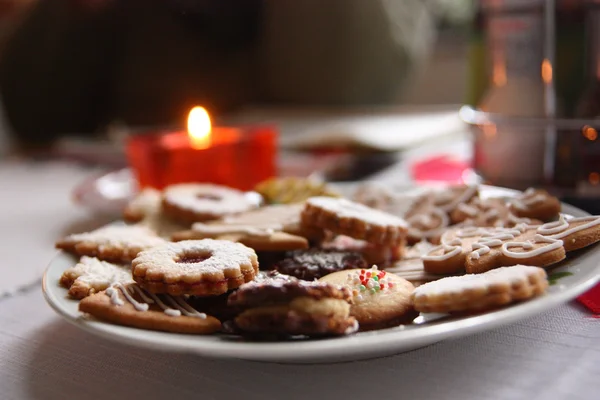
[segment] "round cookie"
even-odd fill
[[[298,280],[285,281],[277,280],[259,282],[252,282],[244,285],[230,296],[227,304],[244,309],[235,319],[235,327],[244,334],[257,335],[276,335],[335,336],[349,334],[355,332],[358,327],[357,320],[350,315],[350,307],[349,302],[352,297],[350,290],[346,288],[322,282],[310,282]]]
[[[299,279],[310,281],[315,280],[334,272],[349,269],[358,269],[367,267],[366,261],[360,254],[355,252],[349,252],[314,249],[308,250],[300,250],[286,253],[284,258],[275,264],[272,268],[283,274],[295,277]]]
[[[211,184],[179,184],[169,186],[163,191],[162,205],[163,211],[170,217],[181,222],[188,223],[198,222],[217,219],[225,216],[244,212],[252,209],[258,207],[256,200],[251,196],[247,196],[247,194],[238,190],[223,186]]]
[[[167,293],[173,295],[189,295],[206,296],[219,295],[224,293],[254,279],[258,271],[258,265],[256,253],[251,249],[239,243],[221,240],[203,239],[164,244],[140,253],[132,262],[132,271],[133,279],[143,288],[152,293]]]
[[[306,201],[301,217],[301,222],[303,226],[319,228],[376,244],[385,245],[397,245],[404,240],[407,232],[408,224],[402,219],[393,215],[359,204],[343,198],[319,197],[312,197]]]
[[[411,296],[414,289],[413,284],[401,277],[381,271],[374,266],[370,269],[340,271],[323,277],[318,281],[339,285],[344,285],[352,291],[353,297],[350,313],[359,322],[360,330],[372,330],[395,326],[406,323],[410,323],[418,314],[413,308]]]
[[[510,210],[518,217],[536,219],[544,221],[550,221],[557,217],[561,210],[561,204],[558,198],[551,195],[546,191],[542,189],[529,188],[520,195],[510,200]]]
[[[497,268],[481,274],[472,274],[454,277],[449,277],[424,284],[416,288],[412,296],[416,310],[427,313],[433,312],[438,313],[473,311],[482,311],[535,297],[543,294],[548,286],[547,275],[543,268],[521,265]]]
[[[190,305],[184,296],[176,297],[168,295],[156,295],[145,291],[134,283],[128,284],[117,283],[103,291],[84,298],[79,304],[79,310],[102,320],[116,324],[145,329],[178,333],[201,334],[210,334],[219,331],[221,327],[220,322],[215,318],[199,312]]]

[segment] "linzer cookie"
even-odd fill
[[[190,223],[217,219],[225,216],[244,212],[257,207],[258,205],[254,198],[238,190],[222,186],[210,184],[178,184],[167,187],[164,191],[162,204],[163,210],[167,215],[174,219],[184,223]]]
[[[70,235],[61,240],[56,243],[56,247],[81,256],[86,255],[109,261],[114,261],[127,263],[132,261],[140,251],[147,249],[166,243],[166,241],[158,236],[150,229],[144,226],[132,225],[128,226],[124,225],[109,225],[90,232]]]
[[[300,214],[304,205],[294,204],[292,205],[273,205],[264,207],[233,216],[227,217],[220,220],[203,223],[196,223],[192,225],[192,229],[175,233],[171,238],[175,241],[206,238],[223,239],[242,243],[258,251],[284,251],[300,249],[305,249],[309,247],[309,240],[319,240],[323,235],[322,230],[304,228],[300,226]]]
[[[353,299],[349,314],[357,319],[361,330],[369,330],[385,328],[411,322],[418,314],[413,307],[411,297],[414,287],[410,282],[398,276],[377,270],[377,266],[370,269],[350,270],[337,272],[323,277],[320,281],[347,287],[352,291]]]
[[[535,266],[546,267],[564,259],[567,251],[577,250],[600,241],[600,216],[594,216],[566,219],[562,214],[558,221],[549,223],[539,226],[518,225],[512,228],[480,228],[476,227],[451,229],[442,236],[442,244],[433,249],[426,255],[422,257],[424,264],[425,271],[436,274],[449,274],[465,271],[469,273],[481,273],[494,268],[522,263]]]
[[[220,330],[221,324],[217,319],[200,312],[190,305],[187,298],[182,296],[158,295],[147,292],[134,283],[126,284],[117,283],[103,291],[85,298],[79,304],[79,310],[101,320],[116,324],[144,329],[178,333],[199,334],[211,334]]]
[[[403,242],[406,235],[408,225],[403,219],[381,211],[376,210],[343,198],[314,197],[307,200],[301,218],[302,225],[308,227],[316,227],[330,231],[337,234],[341,234],[376,244],[385,245],[397,245]]]
[[[243,333],[254,335],[276,334],[274,335],[337,336],[353,333],[357,330],[358,324],[355,318],[350,315],[350,303],[352,296],[350,290],[345,288],[323,282],[310,282],[298,280],[292,281],[273,281],[253,282],[243,285],[229,297],[228,304],[234,307],[238,307],[244,310],[235,319],[235,325]]]
[[[561,203],[556,197],[551,196],[546,190],[529,188],[520,195],[513,198],[510,202],[510,210],[518,217],[532,218],[544,221],[550,221],[558,217],[561,210]]]
[[[438,313],[476,311],[482,311],[520,301],[526,300],[543,294],[548,286],[547,276],[545,270],[536,266],[514,265],[516,266],[503,267],[480,274],[474,274],[445,278],[432,282],[424,284],[416,288],[412,295],[416,311],[427,313]]]
[[[60,284],[69,290],[68,294],[73,298],[80,299],[97,292],[104,290],[115,283],[126,283],[133,282],[131,275],[131,269],[130,265],[114,264],[91,257],[83,256],[78,263],[74,266],[65,270],[60,279]]]
[[[221,240],[204,239],[196,241],[192,240],[165,244],[140,253],[132,262],[132,271],[133,279],[143,288],[152,293],[167,293],[173,295],[187,295],[208,296],[222,294],[254,279],[258,271],[258,264],[256,254],[253,250],[239,243]]]
[[[310,281],[318,279],[324,276],[341,270],[366,268],[366,262],[360,254],[355,252],[331,251],[316,249],[302,250],[285,253],[284,259],[276,263],[273,268],[283,274]]]

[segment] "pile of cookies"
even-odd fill
[[[56,246],[80,258],[62,274],[60,283],[79,304],[80,311],[102,321],[145,329],[198,334],[225,333],[247,337],[274,338],[333,336],[410,324],[420,312],[463,312],[484,311],[544,294],[549,282],[544,268],[563,260],[568,252],[600,241],[600,217],[567,218],[560,213],[560,202],[544,191],[531,189],[512,199],[482,199],[476,186],[456,186],[426,193],[412,201],[408,210],[398,210],[406,199],[383,188],[361,187],[352,198],[344,198],[324,185],[298,179],[269,181],[258,186],[256,191],[247,193],[214,184],[178,184],[159,191],[146,188],[127,207],[123,215],[128,224],[106,226],[91,232],[70,235],[58,241]]]

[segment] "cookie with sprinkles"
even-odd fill
[[[195,222],[199,222],[218,219],[230,215],[238,214],[258,207],[259,203],[257,202],[256,197],[232,188],[218,185],[210,184],[189,183],[172,185],[164,189],[162,197],[162,208],[165,214],[177,221],[190,224]]]
[[[411,297],[414,287],[409,281],[396,275],[378,270],[375,265],[370,269],[361,269],[341,271],[323,277],[318,281],[338,285],[343,285],[352,291],[353,300],[351,305],[350,314],[357,319],[361,330],[372,330],[395,326],[402,324],[410,323],[418,314],[414,309]]]
[[[176,333],[199,334],[211,334],[219,331],[221,327],[220,321],[213,317],[198,311],[189,304],[188,298],[183,296],[157,295],[146,291],[134,283],[124,284],[118,283],[100,292],[84,298],[79,304],[79,311],[85,313],[101,320],[115,324],[150,330],[156,330]]]
[[[546,271],[540,267],[521,265],[503,267],[480,274],[471,274],[454,277],[449,277],[421,285],[413,292],[412,297],[416,310],[425,313],[440,313],[474,311],[483,311],[521,301],[527,300],[543,294],[548,286]]]
[[[228,298],[228,305],[244,309],[234,320],[236,328],[244,334],[255,336],[259,335],[316,336],[338,336],[354,333],[358,328],[358,324],[355,318],[350,315],[350,303],[352,296],[349,289],[323,282],[295,280],[288,281],[280,280],[269,280],[260,282],[251,282],[243,285]]]
[[[59,282],[62,286],[69,289],[68,295],[77,299],[81,299],[97,292],[104,290],[115,283],[128,283],[133,282],[131,275],[131,266],[128,264],[116,264],[103,261],[93,257],[83,256],[76,265],[65,270],[62,275]]]
[[[374,244],[395,246],[405,242],[408,225],[404,219],[392,215],[343,198],[313,197],[306,201],[301,217],[301,224],[306,227],[314,227],[330,231],[337,234],[345,235]]]
[[[236,288],[245,283],[254,280],[258,272],[258,263],[255,251],[239,243],[223,240],[203,239],[168,243],[142,252],[132,261],[132,271],[133,279],[143,288],[152,293],[165,293],[176,296],[181,295],[212,296],[219,295]]]
[[[156,233],[147,227],[139,225],[109,225],[90,232],[69,235],[56,243],[57,248],[82,256],[87,256],[96,257],[102,260],[127,263],[132,261],[137,255],[141,251],[166,243],[164,239],[160,238]]]

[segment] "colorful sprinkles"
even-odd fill
[[[394,284],[386,278],[386,271],[379,271],[375,265],[372,268],[367,270],[361,268],[360,272],[355,272],[348,275],[347,279],[353,289],[353,296],[360,300],[363,298],[363,294],[369,293],[374,294],[384,290],[393,288]]]

